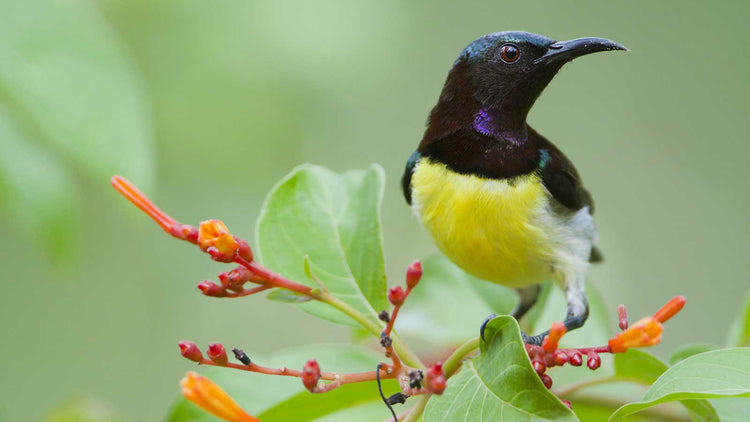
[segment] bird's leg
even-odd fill
[[[518,305],[509,314],[518,320],[526,314],[536,302],[541,291],[541,285],[535,285],[516,289],[520,298]],[[497,315],[493,313],[488,316],[483,322],[480,328],[480,335],[483,340],[484,338],[484,333],[486,326],[491,320],[497,316]]]
[[[567,332],[583,326],[588,316],[589,310],[587,298],[583,281],[570,283],[565,289],[566,297],[568,304],[566,318],[563,322]],[[549,333],[548,330],[540,334],[533,336],[529,336],[522,332],[523,341],[528,344],[540,346],[545,338]]]

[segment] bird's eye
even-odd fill
[[[520,51],[515,45],[511,44],[504,44],[500,49],[500,56],[503,61],[507,63],[513,63],[517,61],[520,57]]]

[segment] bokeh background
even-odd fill
[[[407,263],[435,251],[402,199],[398,183],[405,161],[422,136],[425,120],[459,51],[477,36],[501,30],[522,29],[561,39],[598,35],[620,41],[633,51],[589,56],[566,66],[533,108],[529,122],[571,156],[596,200],[600,243],[607,261],[590,272],[610,306],[626,302],[633,316],[650,313],[674,294],[688,297],[687,309],[670,325],[657,354],[665,355],[677,344],[700,341],[721,344],[750,284],[749,261],[749,13],[747,1],[511,2],[386,1],[372,2],[318,1],[16,1],[2,0],[0,4],[0,189],[3,217],[0,221],[0,352],[3,362],[0,383],[0,421],[35,421],[74,397],[96,397],[127,421],[158,421],[178,392],[177,381],[190,366],[178,356],[176,344],[180,339],[243,345],[254,353],[266,354],[289,345],[349,340],[349,330],[312,318],[289,306],[256,298],[234,301],[210,300],[199,295],[194,284],[222,270],[187,246],[173,241],[110,189],[108,175],[117,172],[129,176],[176,218],[188,222],[220,217],[236,232],[250,238],[262,199],[273,184],[298,163],[313,162],[341,171],[380,162],[388,175],[383,212],[387,266],[393,280],[399,280]]]

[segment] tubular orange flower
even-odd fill
[[[231,262],[240,247],[239,243],[229,231],[225,224],[219,220],[208,220],[200,223],[198,239],[198,244],[201,249],[211,254],[214,259],[224,262]]]
[[[663,325],[654,317],[646,317],[633,324],[626,330],[617,335],[608,342],[610,348],[613,353],[625,352],[628,348],[652,346],[659,343],[662,339]]]
[[[558,344],[560,340],[566,332],[566,329],[563,323],[558,322],[552,323],[552,325],[548,335],[544,339],[542,345],[543,350],[548,353],[552,353],[558,348]]]
[[[192,371],[186,374],[186,377],[181,380],[182,393],[184,397],[198,406],[205,411],[219,418],[229,422],[261,422],[260,420],[248,414],[224,391],[216,384],[210,380]]]
[[[684,296],[677,296],[672,299],[659,310],[654,314],[654,318],[660,322],[664,323],[675,315],[684,307],[686,300]]]

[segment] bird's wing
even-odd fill
[[[540,152],[540,172],[543,184],[555,200],[570,211],[575,212],[587,206],[589,214],[594,215],[594,203],[590,192],[584,188],[581,178],[572,162],[553,144],[534,131],[534,135],[538,136]],[[589,258],[589,262],[603,262],[603,253],[594,245]]]

